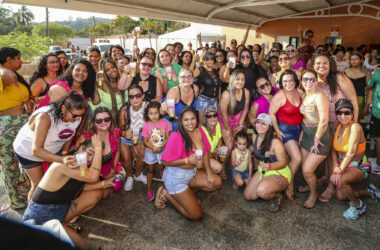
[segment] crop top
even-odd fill
[[[303,115],[303,125],[307,127],[318,127],[319,121],[319,113],[318,108],[315,102],[316,101],[307,104],[303,103],[302,104],[300,108],[300,111]]]
[[[353,121],[348,125],[350,126],[346,127],[344,132],[343,133],[343,137],[340,143],[338,141],[338,136],[341,128],[341,124],[339,124],[335,133],[333,143],[334,149],[338,152],[340,152],[347,153],[348,151],[349,131],[353,123]],[[365,142],[359,144],[357,149],[357,153],[360,153],[365,152],[366,146],[366,141],[363,141]]]
[[[265,155],[261,154],[260,150],[258,149],[257,145],[258,135],[255,139],[254,146],[254,155],[257,159],[261,161],[265,161]],[[269,159],[269,163],[274,163],[278,161],[276,156],[275,154],[271,154]]]
[[[151,101],[151,100],[156,98],[157,79],[155,76],[151,75],[144,81],[148,81],[148,88],[144,93],[144,100],[147,101]],[[133,79],[131,83],[131,85],[134,84],[139,84],[140,80],[141,82],[142,80],[140,76],[140,73],[137,73],[135,77]]]
[[[281,107],[279,109],[277,113],[277,119],[281,122],[288,125],[294,126],[302,124],[303,120],[303,116],[300,112],[300,108],[302,103],[302,99],[299,95],[300,101],[298,107],[294,106],[288,99],[285,92],[284,93],[286,97],[286,103]]]
[[[200,75],[196,78],[194,83],[199,87],[199,93],[204,96],[211,98],[217,98],[219,93],[219,90],[221,85],[221,81],[220,81],[218,72],[215,68],[212,72],[208,72],[204,67],[200,67]]]

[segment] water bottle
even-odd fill
[[[9,204],[4,204],[0,209],[0,216],[7,219],[17,222],[22,222],[22,216],[17,212],[10,207]]]

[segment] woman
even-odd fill
[[[363,57],[360,52],[354,51],[351,55],[350,60],[350,64],[348,68],[344,71],[344,73],[352,82],[354,86],[356,92],[359,111],[358,120],[361,120],[363,117],[363,112],[364,106],[366,102],[366,92],[367,84],[371,77],[371,75],[369,71],[363,67]]]
[[[25,208],[27,204],[27,195],[30,184],[24,173],[20,168],[12,146],[18,132],[21,128],[28,120],[28,114],[33,110],[25,110],[25,103],[27,103],[32,95],[29,85],[22,76],[16,72],[21,68],[22,63],[20,50],[8,47],[0,47],[0,135],[0,143],[1,147],[0,154],[1,172],[1,177],[4,182],[6,192],[9,198],[11,209]]]
[[[186,68],[190,69],[194,71],[195,67],[195,60],[193,60],[193,54],[189,51],[182,51],[180,55],[179,54],[179,59],[178,64],[181,65],[182,68]]]
[[[119,57],[125,54],[124,49],[119,45],[111,45],[104,54],[104,58],[108,58],[112,59],[115,63],[118,61]]]
[[[300,61],[299,59],[299,55],[298,50],[292,45],[290,44],[286,46],[285,51],[288,56],[289,56],[290,60],[290,64],[292,69],[295,70],[299,70],[297,69],[303,66],[298,63]],[[305,66],[302,67],[305,68]]]
[[[152,48],[148,48],[144,50],[141,55],[141,58],[146,57],[150,58],[154,63],[156,59],[156,53],[154,49]]]
[[[129,65],[130,61],[129,57],[125,55],[122,55],[118,58],[117,63],[117,64],[120,75],[122,75],[124,71],[126,65]]]
[[[274,94],[278,92],[278,90],[276,87],[272,87],[271,83],[269,81],[265,76],[260,76],[257,80],[255,84],[255,89],[253,93],[253,101],[251,105],[251,107],[248,114],[248,118],[250,123],[254,128],[255,126],[255,120],[260,113],[264,113],[268,114],[270,103]]]
[[[114,117],[117,117],[119,110],[127,100],[127,95],[128,95],[127,91],[121,90],[118,89],[118,85],[120,81],[120,75],[115,61],[109,58],[104,58],[100,64],[100,68],[103,73],[103,78],[100,85],[97,89],[97,94],[100,98],[100,102],[96,103],[90,103],[91,109],[93,110],[100,106],[102,107],[106,107],[111,110]]]
[[[281,52],[278,58],[278,62],[280,67],[280,70],[276,72],[271,74],[271,76],[270,80],[273,86],[279,87],[279,83],[278,82],[280,77],[285,70],[287,70],[291,69],[290,61],[290,57],[285,52]]]
[[[220,188],[222,184],[220,177],[212,172],[210,165],[210,160],[209,155],[210,145],[205,134],[203,129],[199,125],[199,119],[195,110],[191,107],[186,107],[181,110],[179,117],[179,131],[173,132],[170,136],[165,149],[162,159],[166,167],[163,176],[164,186],[158,189],[156,199],[156,204],[157,208],[164,208],[167,200],[184,216],[191,220],[197,220],[201,219],[203,214],[201,206],[194,193],[195,191],[200,190],[210,192]],[[201,150],[201,155],[196,157],[195,153],[196,150]],[[203,166],[205,170],[199,169],[196,166]]]
[[[218,106],[218,100],[220,100],[221,88],[221,83],[218,72],[214,67],[216,60],[214,55],[210,52],[206,52],[203,59],[204,65],[202,66],[194,72],[195,78],[195,83],[199,89],[199,93],[196,104],[196,110],[198,110],[199,114],[200,121],[204,122],[203,121],[204,111],[205,107],[209,105]]]
[[[181,69],[179,73],[179,85],[173,88],[168,92],[167,96],[162,99],[162,103],[160,111],[162,115],[167,115],[163,118],[169,122],[171,126],[173,132],[178,130],[178,122],[177,120],[180,112],[183,108],[187,106],[196,107],[196,101],[199,94],[199,90],[198,86],[193,84],[194,80],[193,73],[190,69]],[[174,117],[169,117],[168,106],[167,101],[174,98],[174,103],[175,107]]]
[[[24,221],[34,219],[36,224],[40,225],[50,220],[55,219],[59,220],[62,224],[69,236],[76,246],[87,249],[88,245],[68,224],[72,219],[90,210],[102,199],[104,190],[113,186],[112,178],[101,181],[99,181],[101,162],[102,142],[97,134],[90,139],[81,144],[76,154],[85,153],[89,167],[87,176],[81,175],[77,164],[75,155],[71,155],[67,157],[67,162],[54,162],[45,175],[39,184],[24,214]]]
[[[25,171],[31,182],[31,188],[27,197],[29,201],[33,193],[44,174],[42,163],[43,161],[65,163],[65,157],[58,154],[62,151],[62,155],[67,154],[73,138],[82,118],[85,113],[87,104],[83,96],[73,91],[65,95],[56,102],[38,109],[30,116],[29,120],[19,131],[13,145],[16,156],[21,166]]]
[[[120,129],[116,127],[116,123],[113,117],[111,112],[108,108],[104,107],[98,107],[92,112],[87,131],[82,134],[76,142],[74,149],[78,149],[82,143],[89,139],[95,135],[99,135],[102,145],[103,150],[102,151],[101,170],[100,179],[102,180],[111,179],[122,169],[122,165],[119,161],[120,157],[120,148],[119,144],[120,134]],[[109,195],[111,190],[110,188],[104,191],[104,198]]]
[[[288,200],[294,200],[294,187],[293,180],[301,162],[301,154],[298,143],[302,127],[301,125],[303,120],[302,114],[300,112],[300,107],[302,103],[301,91],[298,89],[299,81],[296,74],[293,70],[289,69],[284,71],[279,80],[280,91],[272,98],[269,109],[269,113],[272,118],[272,124],[278,138],[282,140],[286,151],[290,158],[289,166],[292,174],[292,179],[286,193]]]
[[[312,39],[314,35],[313,31],[309,29],[305,29],[303,33],[302,34],[302,29],[300,25],[298,29],[299,36],[301,39],[300,45],[299,48],[300,58],[305,65],[307,65],[308,61],[313,57],[313,53],[315,52],[315,44],[313,40]]]
[[[99,63],[101,58],[101,54],[100,50],[96,47],[92,46],[94,47],[89,47],[87,51],[88,55],[88,60],[94,68],[95,72],[99,72]]]
[[[166,50],[169,54],[171,59],[171,63],[176,63],[175,60],[176,60],[175,55],[175,46],[172,44],[166,44],[164,48],[164,50]]]
[[[160,80],[163,85],[163,87],[164,93],[168,93],[169,90],[175,86],[177,86],[179,82],[178,76],[179,72],[182,69],[181,65],[175,63],[171,63],[171,57],[169,52],[164,49],[159,51],[156,61],[156,66],[157,67],[152,70],[152,75],[156,76]]]
[[[126,70],[123,75],[128,74],[124,85],[120,80],[118,87],[120,90],[124,90],[128,88],[132,84],[137,84],[143,88],[144,94],[144,100],[148,102],[153,101],[161,101],[163,96],[163,92],[162,85],[159,79],[153,75],[151,73],[153,66],[153,60],[147,57],[143,57],[140,62],[139,66],[140,72],[136,74],[136,76],[132,78],[130,74],[130,68],[126,66]]]
[[[254,153],[256,165],[258,166],[258,170],[249,181],[244,192],[244,195],[247,200],[255,200],[259,198],[267,200],[275,199],[268,209],[272,212],[275,212],[279,210],[282,197],[281,192],[287,189],[292,178],[291,172],[289,168],[286,164],[286,155],[283,144],[279,139],[275,137],[273,128],[271,125],[272,120],[270,115],[263,113],[262,112],[255,121],[255,126],[257,134],[253,134],[252,140],[254,147]]]
[[[276,86],[275,85],[276,80],[278,83],[278,77],[277,79],[273,76],[276,76],[277,72],[279,72],[281,69],[279,65],[279,61],[277,56],[273,56],[268,59],[269,64],[269,67],[267,71],[268,79],[274,79],[274,82],[271,82],[272,86]]]
[[[220,175],[221,179],[227,180],[227,176],[225,172],[224,161],[219,162],[217,159],[218,157],[218,152],[221,156],[221,147],[223,146],[222,137],[221,127],[218,121],[218,112],[217,107],[211,105],[207,105],[204,111],[205,115],[205,121],[202,127],[206,135],[211,148],[209,152],[210,152],[210,162],[211,170],[215,173]],[[227,151],[223,156],[225,160],[228,153]]]
[[[328,113],[329,105],[329,101],[326,95],[325,95],[317,89],[317,77],[316,73],[308,70],[305,70],[301,77],[303,89],[305,90],[305,95],[300,110],[303,115],[303,123],[302,127],[303,129],[300,142],[302,157],[303,161],[302,168],[303,175],[309,188],[310,192],[309,198],[307,200],[303,205],[307,208],[314,208],[316,200],[318,196],[317,185],[317,179],[315,175],[315,172],[318,167],[327,157],[329,153],[331,144],[331,140],[330,128],[328,127],[329,111]]]
[[[63,73],[67,70],[70,65],[69,65],[66,53],[62,50],[59,50],[55,52],[55,54],[58,58],[60,62],[62,69],[62,73]]]
[[[353,122],[353,104],[347,99],[340,99],[335,105],[336,114],[339,124],[334,136],[333,147],[333,159],[334,167],[327,190],[333,194],[336,187],[336,197],[340,200],[350,200],[350,207],[342,214],[349,219],[358,219],[360,214],[364,213],[366,206],[359,198],[365,196],[376,198],[380,198],[380,190],[370,183],[368,190],[357,190],[352,187],[353,184],[364,181],[367,177],[370,170],[370,164],[365,156],[366,140],[363,130],[359,123]]]
[[[42,56],[38,64],[37,69],[34,73],[30,80],[32,95],[35,97],[36,103],[39,103],[45,96],[48,92],[50,88],[50,83],[56,81],[58,76],[62,73],[62,67],[58,58],[54,53],[50,53]]]
[[[222,49],[218,49],[215,54],[216,64],[215,62],[214,66],[219,72],[220,70],[227,62],[227,56],[226,58],[227,53]]]
[[[349,63],[348,62],[344,60],[344,54],[345,56],[344,50],[336,48],[333,53],[335,60],[336,66],[337,64],[337,71],[340,72],[344,72],[345,70],[349,65]]]
[[[249,106],[250,94],[248,90],[244,86],[246,82],[245,76],[242,70],[235,70],[232,74],[230,78],[230,82],[227,90],[222,93],[220,104],[219,123],[220,123],[222,130],[223,137],[227,147],[229,148],[229,153],[233,148],[233,143],[235,134],[241,130],[245,129],[245,122],[248,112]]]
[[[377,58],[379,50],[379,48],[377,47],[372,47],[369,52],[368,56],[364,62],[364,66],[371,72],[375,69],[374,68],[378,63]]]

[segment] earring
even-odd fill
[[[64,111],[63,113],[61,110],[60,115],[61,118],[64,117],[65,113],[64,115]]]

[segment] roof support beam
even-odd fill
[[[299,13],[300,11],[292,7],[287,5],[288,4],[284,4],[280,3],[282,4],[277,4],[280,5],[282,7],[295,13]]]

